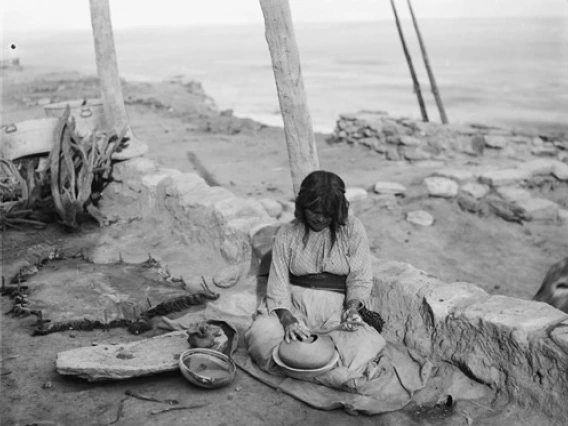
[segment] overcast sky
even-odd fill
[[[259,0],[110,0],[113,28],[118,29],[154,25],[195,25],[263,23]],[[0,0],[0,14],[2,14],[2,31],[4,35],[19,31],[51,31],[77,29],[90,30],[89,0]],[[561,16],[568,17],[568,0],[413,0],[413,6],[418,17],[423,19],[434,17],[447,18],[458,17],[523,16]],[[386,19],[393,19],[389,0],[290,0],[294,22],[351,21],[362,21]],[[408,15],[406,0],[396,0],[399,7],[399,13],[403,18]]]

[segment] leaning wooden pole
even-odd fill
[[[100,82],[101,97],[103,102],[105,115],[109,128],[119,134],[126,128],[126,136],[130,138],[128,149],[112,155],[116,159],[125,159],[144,154],[147,150],[147,146],[134,138],[129,122],[125,107],[118,69],[110,11],[109,0],[90,0],[90,9],[95,51],[97,70]]]
[[[448,121],[444,107],[433,72],[430,63],[425,44],[422,37],[411,3],[411,0],[407,0],[408,5],[411,15],[419,43],[422,55],[429,79],[431,85],[431,89],[434,96],[440,114],[441,120],[443,124],[447,124]]]
[[[306,175],[315,170],[319,169],[319,165],[314,134],[302,77],[299,53],[294,33],[290,7],[287,0],[260,0],[265,23],[265,33],[271,57],[281,112],[284,123],[284,130],[291,170],[294,192],[297,196],[302,181]]]
[[[402,44],[403,49],[413,82],[414,88],[418,101],[423,121],[427,122],[429,121],[420,86],[413,64],[412,59],[408,50],[398,15],[394,0],[391,0],[391,3],[400,39]]]

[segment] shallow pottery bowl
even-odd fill
[[[310,370],[320,368],[328,364],[334,355],[335,351],[335,347],[332,339],[328,336],[324,336],[312,334],[310,337],[302,340],[292,340],[288,343],[284,341],[278,346],[278,354],[280,359],[288,366],[297,369],[305,369]]]
[[[327,372],[334,368],[339,360],[339,353],[335,350],[331,359],[327,364],[322,367],[315,369],[301,369],[293,368],[285,364],[281,359],[278,352],[278,347],[276,347],[273,352],[273,358],[276,364],[282,369],[286,376],[298,379],[306,379],[316,377]]]
[[[234,379],[236,371],[236,365],[232,359],[220,352],[211,349],[203,348],[194,348],[186,351],[181,354],[179,360],[179,367],[184,377],[190,382],[195,385],[206,388],[219,388],[227,385]]]

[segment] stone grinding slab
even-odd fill
[[[179,357],[186,350],[191,349],[187,339],[187,331],[176,331],[159,336],[125,344],[115,345],[106,344],[102,345],[78,348],[58,353],[56,361],[57,372],[62,375],[74,375],[90,381],[119,380],[177,370]]]

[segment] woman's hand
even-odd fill
[[[310,332],[308,328],[303,324],[299,322],[295,322],[288,325],[285,329],[285,334],[284,339],[288,344],[292,340],[302,340],[310,337]]]
[[[276,309],[275,311],[284,329],[285,334],[284,339],[288,344],[292,340],[300,340],[310,337],[310,332],[308,328],[303,324],[298,321],[287,309]]]
[[[359,325],[354,323],[363,323],[362,317],[360,315],[356,307],[348,307],[342,312],[341,319],[343,326],[345,330],[354,331],[358,329]]]

